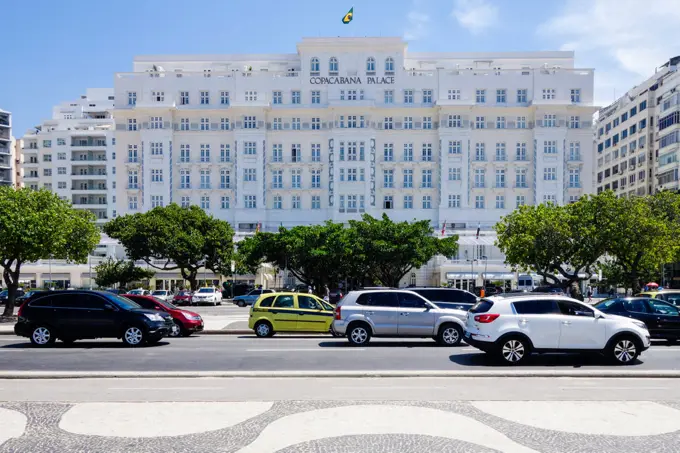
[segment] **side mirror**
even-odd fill
[[[116,311],[115,307],[109,304],[105,304],[104,307],[105,310],[108,311]]]
[[[597,319],[604,318],[604,317],[601,313],[597,312],[594,313],[594,318]]]

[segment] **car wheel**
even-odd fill
[[[370,341],[371,335],[370,329],[364,324],[356,324],[349,329],[347,336],[349,343],[356,346],[365,345]]]
[[[146,335],[142,328],[135,326],[130,326],[125,329],[122,339],[124,343],[129,346],[138,346],[144,343],[146,339]]]
[[[520,337],[508,337],[500,342],[498,350],[498,356],[504,364],[510,364],[514,365],[519,364],[526,360],[527,357],[530,353],[530,349],[527,341]]]
[[[629,335],[625,335],[617,338],[609,345],[607,355],[616,363],[622,365],[629,365],[635,362],[641,351],[638,341],[633,337]]]
[[[181,334],[183,329],[182,328],[181,324],[177,321],[175,320],[168,334],[169,337],[179,337]]]
[[[463,331],[459,326],[455,324],[446,324],[440,327],[436,340],[440,345],[447,346],[454,346],[459,345],[462,339]]]
[[[259,321],[254,327],[255,332],[257,336],[263,338],[270,337],[274,334],[273,329],[270,323],[265,321]]]
[[[33,329],[30,338],[30,340],[33,345],[41,347],[46,347],[51,346],[55,343],[56,338],[53,333],[51,328],[46,326],[38,326]]]
[[[245,302],[240,300],[241,301],[238,301],[237,305],[240,307],[244,307],[246,306]]]

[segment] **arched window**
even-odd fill
[[[331,57],[329,61],[329,72],[332,73],[337,73],[338,71],[338,61],[336,57]]]
[[[375,60],[373,57],[369,57],[367,60],[366,65],[366,72],[371,73],[375,72]]]
[[[311,60],[311,62],[310,67],[311,65],[310,71],[316,73],[317,73],[321,70],[320,69],[319,59],[315,57],[314,56]]]
[[[388,57],[385,61],[385,72],[388,73],[393,73],[394,71],[394,61],[392,57]]]

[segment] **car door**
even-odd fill
[[[299,294],[296,296],[298,305],[298,314],[297,331],[320,332],[328,332],[333,319],[333,311],[325,309],[321,301],[312,295]]]
[[[652,336],[658,333],[660,327],[660,323],[656,316],[653,315],[653,311],[645,299],[641,298],[629,298],[621,300],[624,309],[624,313],[617,313],[617,314],[641,321],[645,323]]]
[[[375,335],[382,335],[395,336],[398,334],[399,312],[400,311],[397,293],[392,291],[372,291],[361,294],[357,299],[357,304],[363,306],[362,312],[366,320],[372,325]]]
[[[656,335],[650,328],[650,335],[653,337],[657,336],[664,338],[680,338],[680,312],[677,307],[666,302],[654,299],[647,299],[646,302],[649,306],[651,312],[650,316],[656,318],[656,326],[657,324]]]
[[[398,336],[434,336],[434,331],[435,315],[430,304],[424,299],[416,294],[401,292],[398,295],[399,306],[398,331]]]
[[[540,349],[555,349],[559,347],[560,331],[560,313],[556,301],[549,299],[536,299],[532,300],[517,301],[513,303],[513,309],[516,314],[518,330],[530,338],[535,348]]]
[[[560,309],[561,315],[559,314],[560,326],[559,349],[603,349],[606,344],[606,320],[602,318],[596,318],[594,310],[590,307],[574,301],[558,300],[557,303]]]
[[[297,309],[295,305],[295,300],[293,295],[278,295],[269,311],[272,317],[273,327],[275,331],[295,331],[297,327],[298,316]]]

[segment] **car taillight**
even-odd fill
[[[23,311],[25,306],[27,305],[28,301],[28,300],[24,301],[19,307],[19,311],[18,309],[17,315],[18,317],[22,317]]]
[[[497,319],[500,315],[498,314],[481,314],[483,315],[478,315],[474,316],[474,321],[480,323],[490,323]]]
[[[334,309],[335,315],[335,320],[341,320],[341,308],[342,307],[338,306]]]

